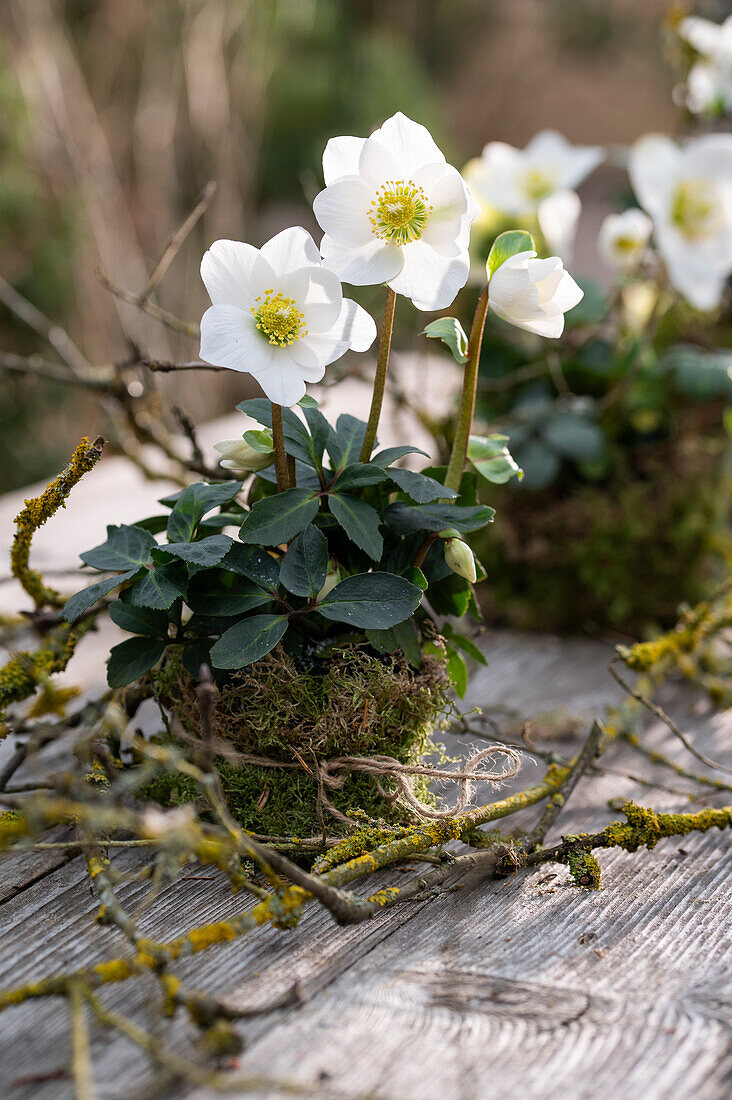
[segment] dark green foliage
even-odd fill
[[[444,468],[421,474],[392,467],[391,463],[415,448],[388,448],[371,463],[358,462],[366,423],[344,413],[332,429],[312,398],[303,402],[304,422],[290,409],[282,410],[285,449],[295,461],[296,484],[280,493],[271,482],[269,469],[255,476],[246,498],[254,503],[247,509],[237,497],[241,482],[197,483],[160,501],[172,511],[166,525],[159,516],[137,525],[109,527],[107,541],[82,556],[93,568],[118,573],[71,598],[65,614],[78,615],[115,586],[127,585],[112,614],[118,624],[136,635],[135,644],[117,648],[110,664],[110,683],[119,686],[144,673],[160,657],[159,644],[179,655],[184,667],[195,676],[204,662],[212,667],[222,688],[233,671],[255,664],[281,643],[285,652],[307,664],[343,643],[343,634],[381,654],[403,652],[414,669],[421,666],[424,639],[434,637],[434,627],[422,635],[428,613],[421,600],[437,614],[460,614],[476,608],[469,583],[450,572],[440,548],[430,546],[435,534],[447,527],[470,532],[490,521],[494,510],[475,503],[475,475],[465,475],[459,495],[444,486]],[[239,406],[269,428],[272,408],[266,400],[251,400]],[[461,690],[467,670],[456,648],[450,647],[445,656]],[[241,516],[239,540],[211,530]]]

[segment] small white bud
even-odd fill
[[[554,338],[561,336],[564,328],[564,313],[574,307],[583,297],[583,292],[563,266],[562,260],[557,256],[539,260],[534,251],[524,251],[509,257],[489,276],[489,305],[498,316],[509,323],[540,336]]]
[[[476,581],[477,576],[474,556],[472,551],[468,545],[460,539],[454,538],[445,541],[445,562],[453,572],[472,583]]]
[[[651,219],[640,209],[630,209],[621,213],[608,215],[602,223],[598,237],[598,249],[603,259],[608,265],[625,270],[635,267],[643,257],[653,229]]]
[[[243,476],[264,469],[273,463],[273,449],[268,451],[261,451],[254,448],[243,439],[221,441],[214,445],[214,449],[224,456],[219,463],[221,467],[239,476]]]

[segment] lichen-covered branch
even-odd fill
[[[24,507],[15,519],[16,530],[11,551],[11,565],[12,573],[35,603],[36,611],[46,606],[59,607],[63,604],[63,597],[45,584],[41,575],[30,567],[29,562],[32,540],[37,530],[49,520],[65,503],[72,489],[86,473],[92,469],[101,456],[106,441],[100,436],[92,443],[85,437],[80,441],[69,464],[46,488],[40,496],[26,500]]]

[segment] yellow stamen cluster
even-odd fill
[[[551,172],[536,168],[528,170],[525,174],[523,180],[523,187],[524,193],[529,200],[533,202],[538,202],[552,194],[556,186],[556,180],[554,176]]]
[[[388,181],[378,190],[369,210],[369,217],[374,235],[395,245],[400,246],[420,239],[433,208],[429,204],[422,188],[410,181]]]
[[[254,316],[256,327],[267,339],[270,344],[280,347],[289,346],[302,337],[307,335],[304,313],[298,310],[294,299],[286,297],[280,292],[275,293],[273,289],[264,291],[264,298],[259,294],[250,310]]]
[[[671,205],[670,218],[675,227],[686,237],[691,240],[700,239],[711,235],[719,229],[721,214],[721,203],[718,188],[712,181],[701,179],[689,179],[679,183],[674,193]]]

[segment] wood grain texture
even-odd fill
[[[662,843],[651,854],[602,853],[603,891],[584,893],[569,885],[566,869],[548,865],[503,882],[469,883],[426,902],[408,903],[360,926],[338,929],[326,913],[310,907],[298,928],[287,933],[265,928],[176,967],[187,985],[216,993],[237,1007],[265,1007],[299,981],[306,1003],[238,1024],[247,1044],[238,1072],[263,1073],[309,1085],[317,1095],[412,1097],[434,1100],[517,1097],[653,1100],[680,1096],[727,1097],[730,1089],[732,1006],[732,892],[729,888],[731,837],[716,833]],[[27,878],[0,903],[0,969],[3,986],[106,958],[125,949],[117,932],[91,923],[96,908],[80,859],[73,859],[33,880],[44,861],[29,853]],[[522,717],[555,708],[567,708],[585,722],[621,696],[605,670],[611,648],[601,643],[498,634],[483,639],[490,666],[473,674],[466,705],[510,708]],[[68,1062],[68,1021],[61,1001],[31,1003],[3,1014],[0,1024],[0,1095],[16,1100],[70,1100],[73,1086],[63,1078],[11,1087],[20,1077],[58,1072]],[[196,868],[168,889],[140,921],[143,931],[164,939],[247,906],[217,874]],[[687,808],[683,795],[644,789],[626,778],[605,775],[583,779],[553,834],[598,828],[616,815],[604,806],[609,797],[633,797],[662,809]],[[155,1079],[145,1056],[117,1035],[94,1026],[91,1041],[102,1100],[143,1096]],[[695,698],[675,690],[664,702],[706,751],[730,759],[732,715],[706,713]],[[144,1023],[156,984],[151,978],[106,989],[104,1002]],[[618,745],[603,758],[603,766],[657,779],[682,791],[685,785]],[[152,1085],[156,1100],[214,1100],[211,1091]],[[195,1035],[181,1019],[170,1025],[169,1040],[173,1048],[192,1054]],[[646,736],[675,759],[691,762],[657,722]],[[20,856],[0,863],[0,882],[18,882]],[[131,883],[120,894],[133,911],[144,887]],[[527,759],[516,785],[535,783],[538,771]],[[60,767],[59,746],[48,746],[53,767]],[[134,854],[121,853],[119,865],[134,864]],[[571,752],[572,741],[558,741],[559,751]],[[271,1089],[248,1095],[281,1096]]]

